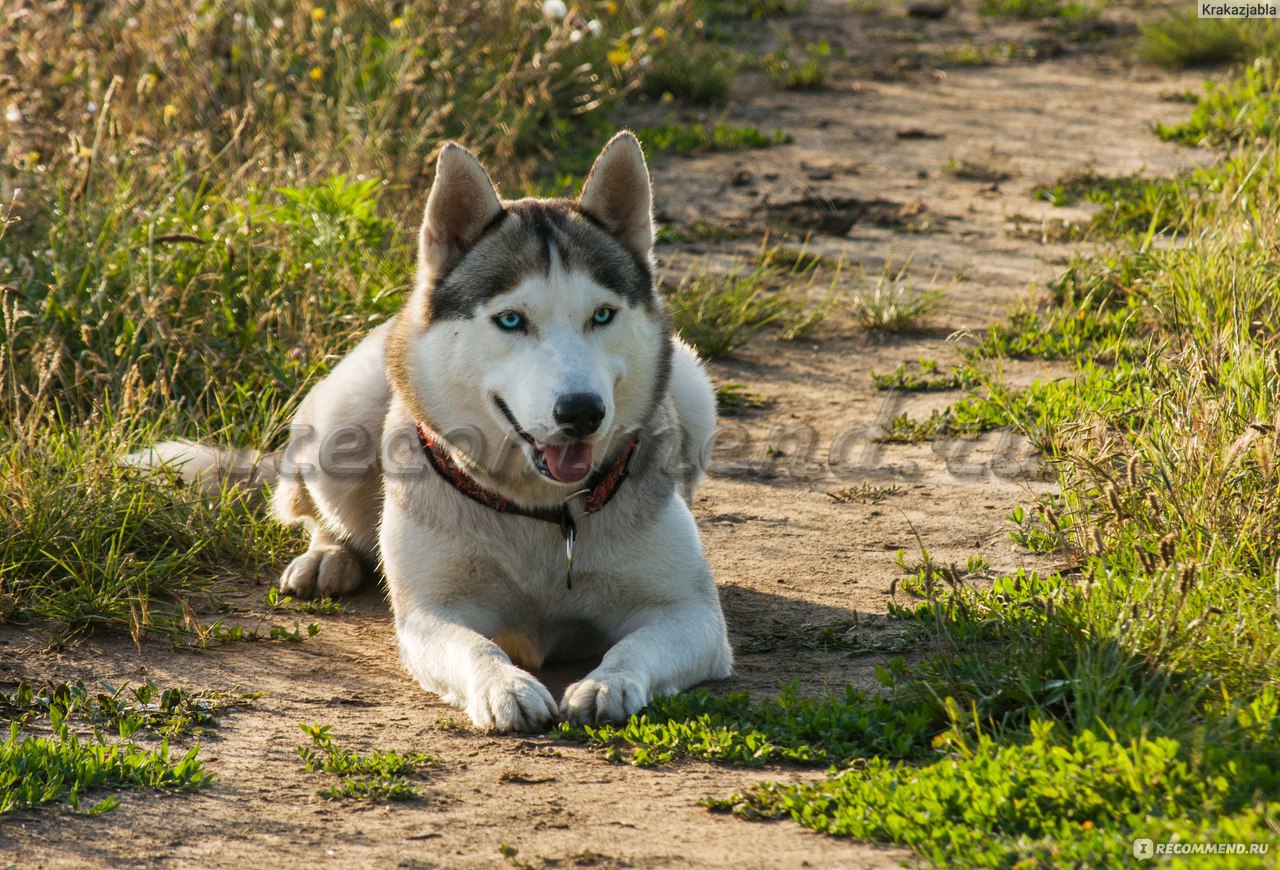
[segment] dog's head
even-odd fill
[[[479,162],[462,147],[450,143],[441,151],[421,233],[417,287],[388,351],[393,384],[417,416],[480,466],[500,475],[524,471],[551,488],[576,489],[628,433],[642,427],[667,389],[672,354],[665,311],[654,285],[652,266],[653,231],[650,180],[638,140],[623,132],[609,142],[598,157],[577,200],[533,199],[503,202]]]

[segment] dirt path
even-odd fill
[[[1105,50],[1068,45],[1051,60],[936,72],[929,59],[953,47],[1031,39],[1032,25],[994,25],[967,14],[927,25],[850,16],[844,3],[817,3],[798,29],[844,45],[849,60],[836,65],[829,90],[807,95],[780,93],[749,75],[741,81],[727,120],[791,132],[795,144],[764,150],[658,162],[658,209],[677,224],[698,219],[755,229],[805,197],[842,201],[860,216],[847,235],[817,234],[812,248],[878,272],[887,256],[910,263],[917,281],[945,286],[947,304],[922,333],[880,341],[838,317],[803,343],[761,340],[712,370],[769,398],[770,405],[726,423],[737,450],[723,449],[698,502],[698,516],[738,653],[737,676],[715,689],[767,693],[797,677],[807,691],[867,684],[884,655],[747,649],[774,627],[862,618],[870,637],[882,637],[896,549],[927,547],[944,562],[982,553],[998,571],[1025,564],[1009,543],[1004,514],[1044,490],[994,438],[950,466],[930,445],[867,447],[866,430],[903,410],[918,414],[947,403],[954,393],[889,401],[873,389],[867,370],[886,372],[921,357],[952,360],[951,332],[980,329],[1028,291],[1054,277],[1072,249],[1013,229],[1039,226],[1041,217],[1083,216],[1032,201],[1028,190],[1088,163],[1103,174],[1172,172],[1195,155],[1157,142],[1150,123],[1180,118],[1186,108],[1164,97],[1197,86],[1197,76],[1157,76],[1112,60]],[[332,860],[335,866],[474,867],[500,865],[502,843],[534,866],[618,866],[851,867],[894,866],[908,854],[815,836],[787,823],[751,824],[709,814],[694,803],[703,794],[723,794],[762,779],[791,780],[815,774],[798,770],[738,771],[694,762],[648,771],[604,762],[590,751],[544,739],[497,738],[466,732],[461,714],[422,692],[397,666],[386,606],[375,592],[358,597],[345,615],[317,618],[325,630],[304,644],[242,643],[198,653],[95,637],[62,652],[42,651],[39,632],[0,626],[0,681],[66,679],[137,681],[268,693],[250,709],[227,714],[218,737],[204,745],[217,783],[197,795],[124,794],[121,809],[96,818],[17,812],[0,823],[0,863],[29,867],[122,864],[302,866]],[[299,722],[328,722],[345,746],[426,750],[443,758],[422,802],[372,807],[325,802],[295,756]],[[663,249],[669,273],[678,275],[690,260],[758,250],[755,239]],[[861,482],[898,488],[879,504],[836,504],[825,492]],[[987,181],[968,178],[947,166],[989,169]],[[867,71],[897,68],[898,77],[876,80]],[[832,442],[846,447],[844,460],[829,461]],[[1029,380],[1041,370],[1028,364],[1012,374]],[[263,586],[246,586],[246,600],[261,601]],[[571,678],[563,672],[550,677],[554,691]]]

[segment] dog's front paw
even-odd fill
[[[294,559],[282,575],[280,586],[282,592],[304,599],[337,596],[353,592],[360,584],[362,577],[361,565],[356,557],[342,546],[310,549]]]
[[[640,710],[650,699],[650,692],[640,681],[624,673],[591,675],[567,688],[560,706],[561,713],[566,720],[578,724],[592,724],[623,721]]]
[[[529,674],[513,666],[506,666],[497,677],[473,690],[465,711],[477,727],[498,732],[530,732],[543,730],[557,719],[557,708],[554,698],[543,684]]]

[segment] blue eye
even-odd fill
[[[526,325],[526,320],[524,316],[514,311],[505,311],[498,314],[493,318],[493,322],[500,328],[506,331],[516,331],[524,329]]]
[[[614,318],[617,310],[607,306],[601,306],[595,310],[592,319],[592,323],[597,326],[602,326],[611,322]]]

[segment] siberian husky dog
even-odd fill
[[[379,563],[388,588],[402,662],[423,687],[464,710],[477,726],[498,731],[537,730],[560,718],[581,723],[624,719],[656,696],[729,675],[733,660],[719,601],[689,505],[707,462],[716,419],[713,388],[692,350],[673,337],[653,278],[651,182],[638,141],[624,131],[602,149],[577,201],[553,199],[502,201],[479,162],[452,142],[441,151],[421,230],[416,285],[403,310],[358,345],[300,404],[286,452],[272,460],[274,513],[284,522],[305,524],[311,543],[285,570],[280,589],[301,598],[353,592],[368,567]],[[234,458],[193,445],[170,441],[133,458],[134,464],[180,466],[182,477],[202,482],[233,472]],[[528,671],[553,660],[597,659],[599,665],[557,699]]]

